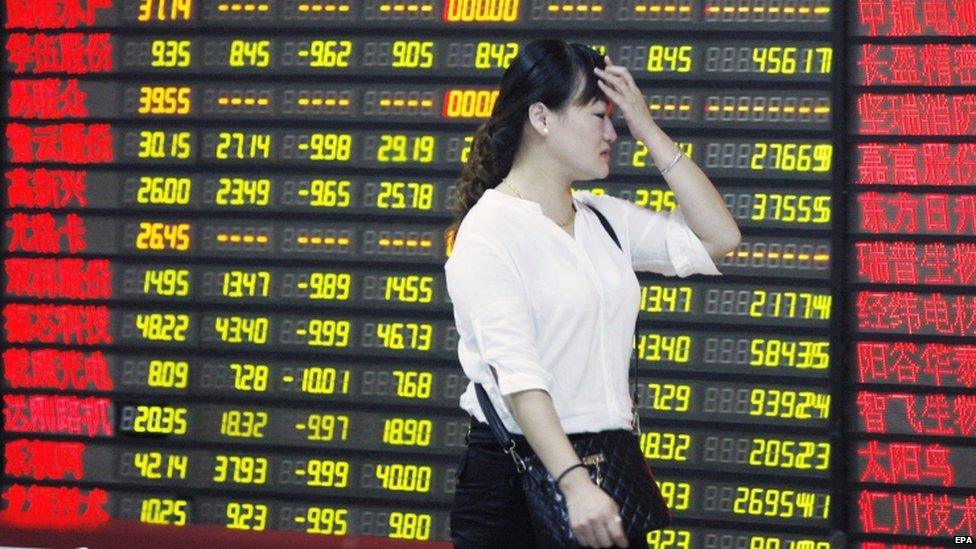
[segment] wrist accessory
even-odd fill
[[[571,443],[581,462],[568,468],[554,479],[535,454],[523,456],[516,450],[516,442],[501,421],[482,384],[475,383],[476,395],[489,426],[497,441],[513,461],[521,477],[537,541],[543,547],[581,547],[575,537],[570,526],[566,500],[558,484],[567,472],[578,467],[584,467],[595,484],[601,488],[619,505],[623,528],[628,538],[644,537],[648,531],[666,527],[671,521],[670,513],[639,445],[640,428],[637,410],[638,394],[638,374],[636,356],[632,354],[633,374],[632,426],[630,430],[619,429],[594,433],[571,439]],[[618,248],[622,248],[616,235],[606,218],[597,210],[590,206]]]
[[[587,466],[582,463],[577,463],[566,468],[556,479],[555,482],[556,486],[558,486],[563,478],[570,472],[578,468],[584,468]]]
[[[673,167],[677,164],[684,154],[683,151],[679,150],[669,163],[664,169],[660,169],[660,174],[665,175],[670,172]]]

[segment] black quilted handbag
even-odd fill
[[[647,532],[667,526],[671,520],[670,513],[639,446],[639,418],[636,411],[637,395],[637,365],[634,359],[633,430],[619,430],[605,431],[582,437],[573,437],[571,443],[593,481],[612,497],[619,507],[625,533],[630,539],[643,537]],[[481,384],[475,384],[476,395],[495,438],[513,460],[521,476],[537,540],[542,547],[580,547],[570,527],[566,501],[555,481],[535,454],[523,457],[516,451],[516,443],[505,427]],[[610,225],[600,212],[592,209],[619,248],[620,244]]]

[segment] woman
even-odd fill
[[[556,479],[566,498],[572,530],[581,544],[593,547],[646,546],[646,540],[625,538],[615,502],[591,481],[569,441],[573,434],[631,428],[628,370],[640,291],[634,269],[683,276],[694,273],[719,274],[712,262],[738,246],[740,233],[723,200],[704,173],[654,124],[642,95],[628,71],[584,46],[555,40],[539,40],[527,45],[505,71],[491,118],[475,133],[471,157],[458,181],[454,248],[445,268],[459,334],[459,357],[468,379],[484,385],[510,433],[524,434],[524,451],[533,450]],[[451,524],[455,547],[535,547],[533,532],[520,481],[512,461],[491,437],[471,385],[461,398],[461,406],[473,416],[469,443],[460,464]],[[620,199],[571,191],[572,182],[606,178],[616,133],[610,121],[613,108],[619,109],[633,137],[644,142],[682,208],[670,214],[651,212]],[[618,248],[591,208],[604,215],[621,242]]]

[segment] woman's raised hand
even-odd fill
[[[613,64],[609,56],[605,56],[606,70],[595,67],[594,71],[598,79],[598,84],[607,96],[619,109],[632,135],[638,139],[642,139],[648,134],[647,129],[656,125],[650,114],[644,97],[627,68]]]

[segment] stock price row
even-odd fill
[[[3,264],[7,280],[5,296],[25,298],[109,298],[169,303],[243,303],[267,306],[291,305],[327,309],[355,307],[450,312],[450,301],[443,274],[350,269],[345,270],[226,267],[186,267],[162,264],[144,265],[100,260],[21,258],[9,258]],[[640,290],[639,311],[643,318],[659,320],[709,320],[716,315],[742,317],[742,321],[753,323],[775,319],[787,324],[818,325],[831,318],[832,295],[817,287],[733,285],[725,284],[716,287],[696,282],[685,283],[661,282],[644,275]]]
[[[7,279],[4,295],[13,298],[117,299],[161,303],[242,303],[267,307],[286,305],[327,309],[356,307],[389,310],[393,309],[450,312],[450,301],[443,273],[360,269],[256,268],[241,266],[188,266],[154,263],[150,265],[104,260],[29,258],[7,258],[2,265]],[[713,315],[731,315],[747,317],[753,321],[769,319],[813,325],[819,320],[830,320],[831,295],[815,287],[750,286],[725,284],[714,287],[697,282],[679,283],[664,281],[653,275],[641,275],[639,311],[646,319],[706,320]]]
[[[448,218],[454,194],[454,180],[422,177],[370,177],[366,176],[332,177],[278,174],[208,173],[170,174],[105,171],[83,171],[16,168],[7,172],[6,204],[9,209],[75,209],[221,212],[262,212],[367,214],[378,219],[403,215]],[[719,185],[719,191],[739,225],[745,227],[796,228],[829,230],[832,226],[831,196],[828,190],[804,187],[785,190]],[[574,189],[620,198],[653,211],[673,211],[678,205],[673,193],[663,184],[637,184],[602,181],[577,183]]]
[[[187,442],[234,443],[264,446],[289,446],[318,448],[443,453],[464,446],[468,417],[331,410],[242,406],[216,406],[204,404],[116,404],[108,398],[10,394],[4,395],[6,432],[57,435],[114,436],[116,432],[131,437]],[[638,409],[647,420],[689,420],[756,425],[779,425],[805,429],[823,429],[830,418],[831,396],[825,389],[778,385],[691,381],[685,382],[653,381],[639,385]]]
[[[409,512],[398,510],[369,516],[368,527],[363,527],[364,511],[361,507],[331,504],[326,507],[314,504],[278,501],[260,498],[234,499],[229,500],[204,497],[188,497],[172,492],[161,494],[134,494],[109,503],[117,508],[112,518],[136,520],[154,524],[184,525],[191,524],[222,524],[231,528],[262,531],[267,529],[301,531],[329,535],[388,535],[393,538],[427,540],[446,532],[446,525],[435,519],[446,520],[447,513],[434,513],[412,505]],[[822,488],[778,484],[721,482],[686,478],[670,478],[657,481],[676,518],[689,518],[734,521],[748,524],[793,525],[811,528],[826,527],[831,513],[831,495]],[[401,528],[411,523],[413,536],[401,531],[395,535],[389,535],[395,520]],[[388,525],[376,520],[380,516],[389,520]]]
[[[108,3],[89,8],[84,18],[88,24],[98,26],[140,26],[194,28],[201,26],[235,27],[257,25],[262,28],[345,27],[379,28],[407,24],[415,28],[433,27],[473,29],[538,29],[553,25],[559,28],[583,26],[588,30],[618,30],[632,25],[641,29],[686,31],[692,25],[718,30],[767,29],[772,28],[778,31],[828,31],[833,12],[831,0],[801,0],[790,2],[759,0],[744,6],[733,0],[597,0],[426,0],[334,0],[323,2],[288,0],[279,3],[251,0],[232,1],[218,0],[140,0],[135,2]],[[15,8],[10,15],[13,28],[45,28],[69,24],[70,20],[57,12],[30,14]]]
[[[248,128],[213,129],[209,126],[174,129],[126,125],[90,124],[66,124],[44,125],[11,123],[6,126],[7,145],[5,159],[13,164],[57,162],[79,164],[157,164],[178,166],[215,165],[348,167],[360,169],[423,168],[457,172],[468,160],[472,136],[464,132],[403,132],[383,129],[334,132]],[[834,148],[829,141],[782,139],[679,139],[677,145],[713,177],[737,177],[775,179],[829,180],[832,172]],[[623,136],[616,144],[610,163],[621,174],[658,174],[646,144]]]
[[[306,37],[242,36],[238,38],[133,35],[125,33],[84,34],[80,33],[48,34],[11,33],[8,38],[5,71],[20,74],[75,73],[230,75],[323,75],[388,76],[425,75],[456,78],[475,76],[499,77],[523,46],[519,41],[416,37],[393,40],[377,37],[334,36],[323,40],[313,35]],[[830,82],[833,71],[833,47],[827,42],[784,40],[662,40],[658,42],[608,40],[580,35],[572,40],[585,43],[610,56],[614,63],[629,68],[639,80],[681,79],[738,80],[765,82]],[[68,52],[79,47],[85,52],[78,57]]]
[[[404,462],[387,459],[351,457],[342,452],[334,454],[239,451],[233,449],[207,450],[153,446],[121,446],[90,442],[16,439],[5,443],[8,475],[22,479],[156,486],[252,490],[388,498],[401,492],[448,502],[454,493],[456,472],[454,459],[423,457]],[[640,436],[641,451],[654,468],[663,467],[670,471],[700,470],[771,475],[828,477],[832,446],[826,438],[771,435],[764,433],[729,433],[688,429],[664,431],[645,431]],[[960,449],[954,460],[959,464],[966,456]]]
[[[446,225],[342,223],[267,221],[257,222],[247,219],[226,219],[222,221],[193,221],[169,218],[137,219],[94,216],[13,213],[7,217],[3,242],[9,253],[70,253],[76,257],[138,255],[160,260],[219,258],[237,258],[273,260],[297,260],[312,259],[351,262],[394,261],[404,264],[441,266],[450,252],[445,241]],[[737,249],[715,263],[722,272],[729,275],[750,275],[763,278],[826,278],[831,264],[831,244],[827,238],[766,237],[746,236]],[[98,239],[88,238],[92,234],[100,235]]]
[[[116,119],[245,120],[335,120],[469,123],[488,119],[498,96],[497,88],[481,86],[421,85],[375,85],[336,83],[327,85],[283,84],[272,82],[221,82],[189,83],[170,81],[114,82],[44,79],[23,79],[10,81],[8,114],[11,118],[48,119],[61,115],[70,118]],[[649,110],[659,124],[666,128],[754,128],[758,129],[829,130],[832,119],[830,91],[750,91],[723,89],[695,90],[671,88],[645,87],[644,92]],[[62,109],[45,98],[52,96],[64,98]],[[624,120],[617,111],[613,121],[622,127]]]
[[[433,364],[382,365],[345,359],[333,359],[323,362],[233,358],[215,359],[198,358],[191,353],[177,356],[168,353],[151,357],[114,353],[11,348],[4,351],[4,386],[16,390],[64,390],[109,392],[132,395],[236,396],[259,400],[326,400],[331,402],[408,403],[454,407],[467,382],[453,362],[448,372]],[[829,342],[826,337],[816,338],[780,335],[691,332],[640,329],[636,344],[638,362],[660,376],[660,366],[672,367],[671,372],[735,373],[774,378],[827,378],[830,366]]]

